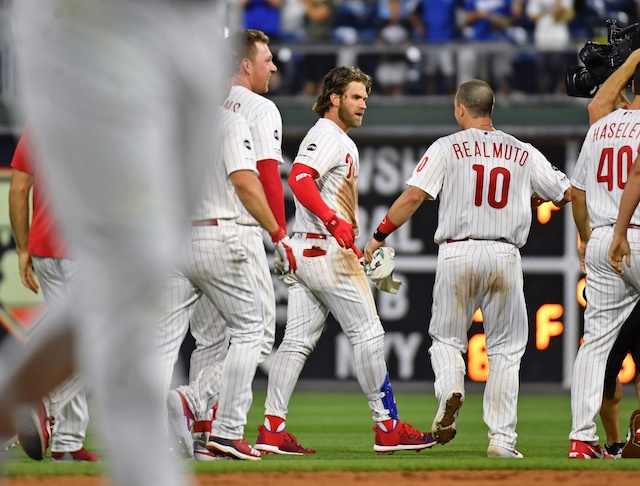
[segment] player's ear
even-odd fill
[[[339,104],[340,95],[336,93],[331,93],[330,96],[331,105],[336,107],[340,105]]]
[[[249,73],[251,69],[251,63],[249,59],[247,58],[243,58],[241,62],[241,70],[246,73]]]

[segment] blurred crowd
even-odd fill
[[[344,60],[340,55],[350,47],[354,48],[353,62],[373,76],[375,92],[390,95],[450,94],[460,82],[474,77],[488,81],[501,93],[520,92],[531,94],[565,93],[564,70],[567,65],[579,65],[578,52],[588,39],[607,43],[606,19],[615,19],[621,28],[638,22],[640,15],[640,0],[227,0],[239,3],[234,27],[260,29],[269,35],[279,70],[278,78],[272,84],[272,94],[316,95],[323,73]]]

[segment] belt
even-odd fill
[[[192,226],[218,226],[218,220],[216,219],[205,219],[203,220],[198,220],[192,221]]]
[[[632,224],[628,224],[627,228],[630,229],[640,229],[640,225]],[[611,224],[608,226],[613,227],[615,226],[615,224]]]
[[[463,242],[472,240],[479,241],[490,241],[506,243],[511,243],[506,239],[504,238],[492,239],[472,238],[466,237],[468,238],[460,239],[449,239],[445,241],[448,243]]]
[[[295,233],[300,235],[304,238],[309,239],[327,239],[327,235],[322,234],[310,233]]]

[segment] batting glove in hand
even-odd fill
[[[279,228],[278,230],[270,234],[270,235],[275,246],[276,252],[280,257],[282,262],[282,269],[283,273],[294,273],[297,269],[297,264],[290,242],[290,240],[283,228]]]
[[[274,269],[278,279],[288,286],[292,285],[298,281],[296,276],[292,273],[285,271],[285,265],[283,259],[278,251],[274,251]]]
[[[336,211],[334,209],[322,219],[323,223],[327,229],[334,237],[342,248],[350,248],[353,246],[355,239],[355,235],[353,227],[350,223],[336,215]]]

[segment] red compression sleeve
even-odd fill
[[[317,216],[324,222],[331,217],[331,213],[335,214],[335,211],[328,206],[321,197],[315,181],[319,176],[318,172],[314,169],[301,163],[294,163],[288,179],[288,182],[295,196],[302,205]]]
[[[273,159],[265,159],[257,162],[257,168],[259,172],[259,178],[263,187],[269,206],[279,226],[286,230],[286,222],[284,198],[284,193],[281,179],[278,167],[278,162]]]

